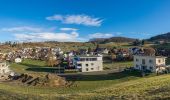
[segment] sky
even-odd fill
[[[50,41],[52,40],[65,42],[66,41],[83,42],[87,41],[92,38],[107,38],[117,36],[128,37],[133,38],[144,39],[149,38],[156,35],[165,33],[170,31],[170,0],[0,0],[0,41]]]

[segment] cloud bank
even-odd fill
[[[108,38],[113,36],[113,34],[107,33],[96,33],[92,34],[89,34],[89,37],[92,38]]]
[[[55,21],[59,21],[65,24],[75,24],[79,25],[92,26],[101,26],[101,25],[103,21],[103,20],[99,18],[95,18],[87,15],[82,14],[80,15],[63,15],[58,14],[51,16],[45,18],[48,20]]]
[[[79,33],[76,31],[79,29],[71,28],[60,28],[60,31],[65,31],[63,32],[55,32],[50,29],[54,29],[52,28],[45,28],[33,27],[25,26],[23,27],[18,27],[4,28],[0,29],[1,32],[4,32],[12,34],[16,40],[21,41],[41,41],[48,40],[63,41],[63,42],[68,41],[75,41],[76,43],[78,36],[79,38]]]

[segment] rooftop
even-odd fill
[[[154,56],[156,55],[152,56],[154,55],[148,56],[150,55],[133,55],[136,56],[144,56],[149,57],[162,58],[168,58],[164,56]]]
[[[77,57],[102,57],[102,55],[77,55]]]

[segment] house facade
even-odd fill
[[[3,75],[10,72],[10,70],[7,64],[5,63],[7,62],[0,62],[0,75]]]
[[[157,67],[160,66],[165,66],[166,65],[165,61],[166,63],[166,57],[158,56],[150,56],[138,55],[134,55],[134,68],[140,70],[148,70],[152,72],[155,72]]]
[[[20,58],[15,58],[15,63],[21,63],[22,61],[22,59]]]
[[[93,56],[95,55],[90,56],[86,55],[88,56],[81,56],[77,58],[80,60],[77,60],[76,65],[77,65],[76,68],[81,72],[87,72],[102,71],[103,69],[103,63],[102,56]]]

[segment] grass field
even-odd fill
[[[42,87],[24,86],[12,85],[8,83],[0,83],[0,97],[5,100],[7,99],[10,100],[26,99],[35,100],[41,100],[39,99],[45,100],[49,100],[47,99],[54,100],[64,100],[62,99],[71,100],[76,100],[83,99],[81,100],[92,99],[99,99],[103,100],[108,99],[135,99],[133,100],[140,99],[157,99],[161,98],[166,99],[170,98],[169,94],[170,92],[170,74],[157,76],[153,74],[142,78],[137,75],[139,74],[132,72],[123,72],[121,73],[117,73],[98,75],[85,75],[83,76],[79,79],[74,80],[75,82],[73,86],[69,87],[49,88],[51,87]],[[44,74],[46,72],[44,72],[25,70],[31,67],[32,68],[36,67],[42,68],[46,67],[45,62],[41,61],[39,61],[25,60],[23,63],[19,64],[11,64],[11,68],[18,72],[23,72],[40,74]],[[131,62],[126,62],[122,64],[126,65],[131,64]],[[118,65],[122,63],[120,62],[120,63]],[[108,65],[103,65],[106,66]]]
[[[133,61],[126,61],[122,62],[118,62],[106,63],[103,64],[104,69],[114,69],[123,68],[132,67],[133,65]]]

